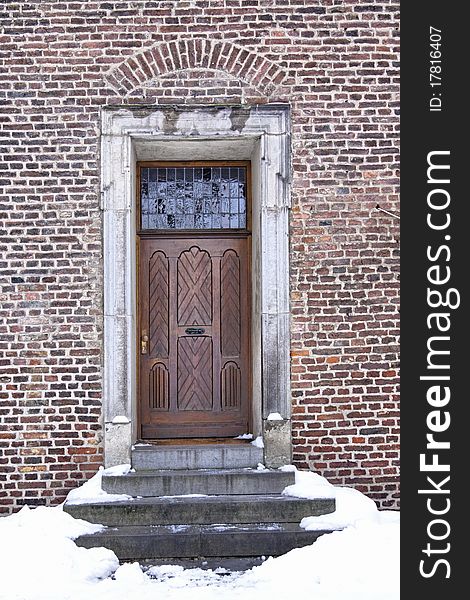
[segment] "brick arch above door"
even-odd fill
[[[269,97],[286,78],[286,70],[265,56],[224,40],[212,40],[201,38],[192,38],[160,43],[133,55],[111,69],[105,76],[107,83],[123,98],[138,88],[145,87],[149,81],[168,74],[184,70],[201,68],[224,72],[233,77],[244,81],[265,97]]]
[[[102,158],[102,200],[104,240],[104,373],[103,416],[105,428],[105,463],[109,466],[129,461],[131,447],[136,440],[136,336],[135,181],[136,163],[140,160],[184,160],[190,155],[193,160],[251,160],[253,181],[253,329],[252,333],[254,434],[263,434],[265,445],[265,465],[275,467],[291,461],[290,413],[291,409],[290,381],[289,240],[290,176],[290,119],[288,106],[275,104],[246,107],[200,107],[177,106],[140,109],[122,108],[103,109],[101,154]],[[267,420],[270,413],[279,413],[284,419],[273,421]]]

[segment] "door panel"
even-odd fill
[[[140,238],[139,309],[140,334],[139,387],[142,438],[211,437],[229,437],[249,431],[248,421],[250,388],[249,357],[250,331],[249,236],[237,236]]]
[[[181,336],[178,340],[178,369],[177,373],[178,379],[177,392],[178,390],[177,405],[177,410],[191,410],[212,411],[213,407],[213,371],[212,367],[213,361],[212,340],[206,336],[189,337]]]
[[[178,297],[177,307],[178,315],[178,325],[182,326],[195,325],[212,325],[212,261],[209,253],[195,246],[191,246],[190,250],[182,252],[178,259],[177,265]]]
[[[149,353],[153,356],[159,356],[167,359],[169,350],[169,262],[167,257],[164,252],[156,251],[151,255],[149,266],[149,287],[148,291],[149,301]]]

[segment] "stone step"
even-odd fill
[[[229,572],[240,571],[245,571],[262,564],[268,557],[265,555],[262,556],[214,557],[188,557],[184,558],[176,557],[165,558],[161,557],[150,559],[140,559],[139,563],[145,572],[149,567],[158,566],[178,565],[186,569],[190,569],[199,568],[205,570],[209,569],[214,570],[218,569],[220,570],[224,569]],[[220,572],[221,580],[226,573]],[[121,560],[121,564],[127,561]]]
[[[215,469],[213,470],[185,470],[141,471],[124,475],[103,475],[102,484],[103,489],[109,493],[146,497],[165,496],[173,496],[189,494],[224,495],[280,494],[285,487],[295,483],[295,474],[291,472],[284,472],[277,470],[237,469]]]
[[[275,522],[299,522],[303,517],[330,513],[335,510],[335,500],[331,498],[306,499],[277,495],[235,495],[229,496],[169,497],[138,498],[128,501],[111,502],[107,503],[65,504],[63,509],[73,516],[94,523],[98,523],[108,526],[184,525],[220,523],[233,524]]]
[[[87,548],[103,546],[113,551],[121,561],[148,560],[163,558],[185,559],[186,558],[279,556],[293,549],[311,544],[320,536],[331,531],[308,531],[301,529],[297,523],[277,523],[249,523],[241,525],[222,524],[210,525],[176,525],[145,527],[139,526],[110,528],[98,533],[79,537],[76,541],[77,545]]]
[[[183,469],[187,470],[202,469],[229,469],[256,468],[259,463],[263,463],[263,449],[249,443],[231,444],[217,444],[181,445],[177,444],[171,445],[150,445],[138,444],[133,447],[131,458],[132,467],[137,471]]]

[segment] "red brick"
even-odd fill
[[[292,420],[295,465],[315,469],[335,483],[355,486],[388,509],[399,506],[398,367],[399,304],[398,257],[399,222],[375,210],[377,203],[398,214],[398,1],[378,0],[374,4],[351,0],[346,13],[337,13],[335,3],[321,0],[310,7],[304,0],[257,3],[237,10],[231,1],[199,1],[197,10],[185,8],[185,3],[165,3],[147,10],[119,10],[113,19],[96,20],[84,0],[65,1],[44,11],[33,9],[27,19],[41,26],[25,26],[21,3],[12,3],[1,38],[3,112],[0,121],[0,258],[3,276],[0,293],[0,514],[20,507],[40,489],[43,501],[56,505],[70,489],[94,473],[101,461],[102,325],[102,219],[98,194],[100,174],[99,153],[100,109],[108,104],[238,104],[289,103],[292,110],[291,300],[292,306]],[[380,428],[378,436],[359,434],[363,427]],[[50,473],[47,492],[37,482]],[[64,39],[64,19],[71,20],[70,31]]]

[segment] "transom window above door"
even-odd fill
[[[249,163],[219,163],[139,163],[140,205],[140,230],[226,230],[247,229],[247,210]]]

